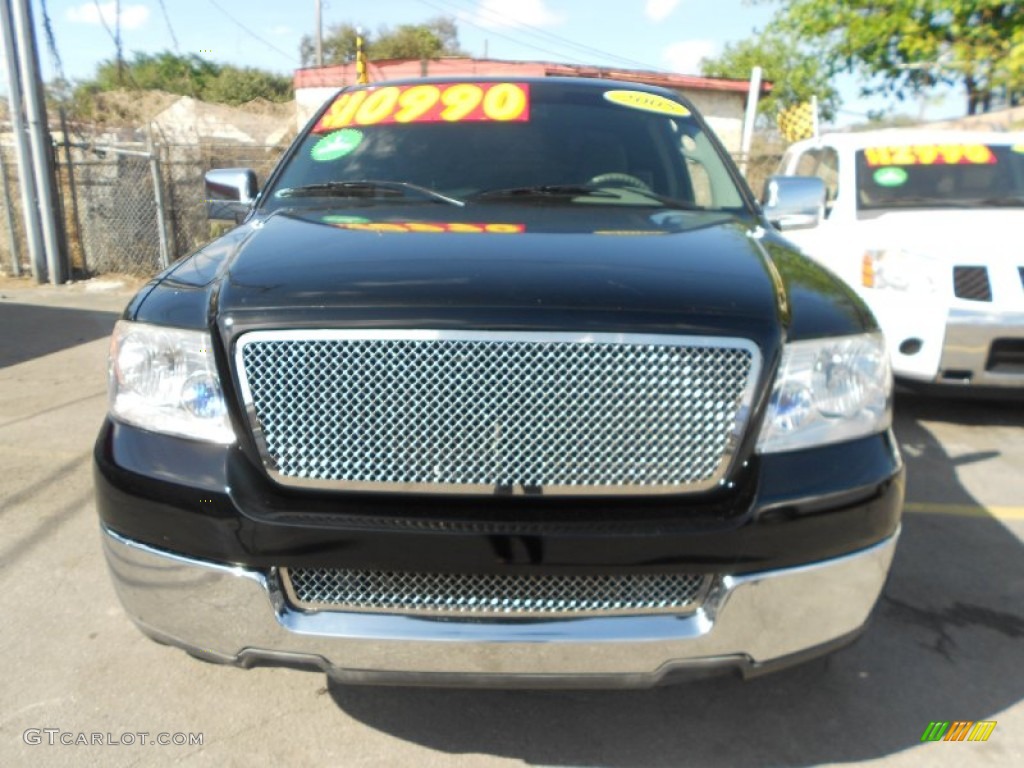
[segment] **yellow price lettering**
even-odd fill
[[[401,123],[411,122],[422,116],[434,106],[440,98],[441,94],[440,89],[432,85],[419,85],[410,88],[402,93],[398,100],[399,110],[395,116],[395,121]]]
[[[414,222],[406,225],[411,232],[419,232],[440,233],[446,231],[443,226],[435,224],[421,223]]]
[[[514,84],[504,83],[490,88],[483,99],[483,111],[488,118],[497,121],[513,120],[522,115],[527,103],[527,98],[522,88]]]
[[[919,162],[924,165],[931,165],[935,163],[939,153],[939,148],[934,145],[921,145],[914,148],[915,153]]]
[[[354,115],[368,95],[364,90],[358,92],[342,94],[335,102],[322,120],[322,127],[326,130],[344,127],[351,124]]]
[[[519,233],[521,230],[519,225],[511,224],[487,224],[484,229],[490,233]]]
[[[441,97],[442,102],[446,108],[441,115],[443,120],[452,122],[461,120],[473,111],[481,102],[483,98],[483,91],[479,86],[472,84],[459,84],[446,89]]]
[[[993,155],[987,146],[978,144],[979,145],[968,145],[965,152],[968,162],[975,164],[990,164],[993,160]]]
[[[454,233],[479,233],[484,230],[480,227],[472,224],[458,223],[452,223],[448,225],[450,231]]]
[[[916,159],[910,147],[896,147],[892,154],[892,163],[896,165],[912,165],[916,164]]]
[[[964,155],[964,147],[957,145],[943,145],[938,149],[945,163],[950,164],[959,164]]]
[[[400,88],[390,86],[373,92],[368,96],[356,115],[356,124],[367,125],[378,123],[388,117],[396,106],[400,93]]]
[[[891,158],[888,148],[869,148],[865,150],[866,158],[869,166],[885,166],[893,164]]]

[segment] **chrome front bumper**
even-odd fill
[[[360,613],[298,611],[287,603],[276,571],[264,572],[194,560],[135,543],[103,528],[104,549],[117,591],[128,614],[146,634],[211,661],[247,666],[259,663],[311,666],[347,682],[510,687],[647,687],[677,675],[731,667],[747,675],[781,666],[847,642],[863,628],[884,584],[899,533],[857,553],[809,565],[734,577],[721,576],[701,608],[687,615],[650,615],[541,620],[468,620]]]
[[[1024,312],[989,311],[981,310],[951,309],[948,316],[937,382],[945,384],[966,384],[974,386],[1024,387],[1024,374],[992,371],[987,368],[991,345],[997,338],[1024,338]],[[956,376],[960,374],[970,374],[968,378]]]

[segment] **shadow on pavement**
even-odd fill
[[[10,301],[0,301],[0,368],[7,367],[95,340],[110,335],[120,313],[101,311],[72,309],[15,303]]]
[[[1017,702],[1024,693],[1024,666],[1020,663],[1024,621],[1019,597],[1024,581],[1024,546],[1005,526],[987,514],[968,516],[908,514],[891,575],[868,632],[856,644],[829,657],[745,683],[729,676],[643,692],[535,692],[365,688],[329,685],[333,700],[344,712],[371,727],[441,752],[483,754],[520,759],[530,764],[615,766],[742,765],[808,765],[876,759],[911,748],[942,749],[945,745],[919,743],[930,720],[998,720],[999,712]],[[978,504],[956,480],[954,463],[922,422],[941,418],[947,407],[941,402],[900,398],[896,430],[909,467],[908,500],[936,500],[955,505]],[[964,423],[1022,423],[988,403],[958,403],[954,409]],[[988,745],[958,745],[969,749],[992,747],[1001,734],[997,727]]]

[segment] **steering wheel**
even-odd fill
[[[596,186],[608,185],[612,186],[629,187],[634,187],[648,192],[652,191],[650,186],[638,177],[625,173],[613,172],[598,175],[590,179],[588,184]]]

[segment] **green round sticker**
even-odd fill
[[[339,224],[343,225],[348,224],[362,224],[369,223],[371,220],[364,217],[340,215],[329,215],[321,218],[321,221],[328,224]]]
[[[329,134],[320,139],[312,148],[310,153],[313,160],[319,162],[331,161],[349,154],[359,146],[363,139],[363,133],[358,130],[346,128]]]
[[[897,187],[905,184],[909,176],[903,168],[890,166],[880,168],[874,172],[873,177],[874,182],[879,186],[886,187]]]

